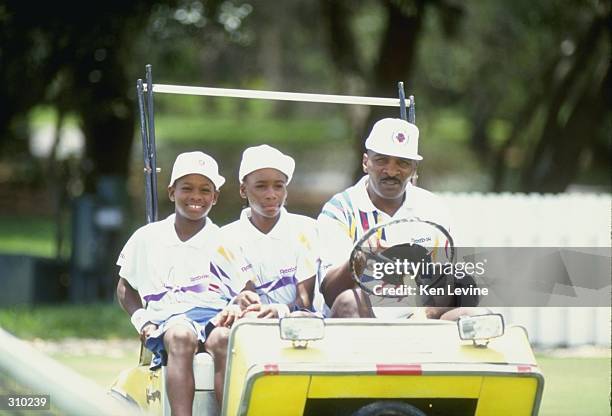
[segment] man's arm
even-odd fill
[[[351,289],[355,286],[350,270],[349,259],[353,244],[353,234],[351,233],[347,218],[342,212],[338,211],[334,204],[327,203],[318,218],[317,223],[320,247],[321,271],[322,271],[320,291],[323,295],[325,302],[330,308],[339,294],[346,290]]]
[[[320,289],[324,297],[326,303],[330,308],[339,294],[346,290],[351,289],[355,286],[350,270],[349,261],[346,261],[338,266],[330,268],[326,273],[324,279],[322,280]]]
[[[314,275],[298,283],[296,288],[297,290],[295,304],[301,309],[311,309],[314,292],[315,280],[316,277]]]

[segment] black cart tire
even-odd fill
[[[381,401],[379,402],[371,403],[361,408],[352,414],[352,416],[428,416],[419,409],[409,404],[396,401]]]

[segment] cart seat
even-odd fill
[[[194,368],[195,390],[214,390],[214,363],[212,357],[209,353],[203,352],[195,355],[194,360]]]

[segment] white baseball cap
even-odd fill
[[[418,155],[418,145],[419,131],[416,126],[402,119],[392,118],[384,118],[375,123],[365,143],[365,148],[380,154],[415,160],[422,160],[422,156]]]
[[[200,151],[195,151],[178,154],[173,166],[172,173],[169,186],[172,186],[176,180],[186,175],[193,174],[199,174],[208,178],[215,186],[217,190],[225,183],[225,178],[218,173],[218,164],[212,157]]]
[[[239,171],[239,178],[240,182],[244,181],[245,176],[254,171],[265,168],[272,168],[278,170],[287,176],[287,185],[291,181],[295,166],[295,162],[293,158],[284,154],[275,148],[266,144],[247,148],[243,153]]]

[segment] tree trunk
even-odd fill
[[[384,2],[387,13],[387,20],[386,29],[381,41],[377,62],[374,69],[373,78],[374,82],[370,91],[373,96],[390,97],[398,97],[397,82],[404,81],[406,96],[410,96],[412,87],[410,80],[415,67],[418,42],[421,34],[425,12],[425,0],[415,0],[410,7],[402,3],[387,0]],[[387,117],[399,117],[399,109],[391,109],[387,107],[371,107],[368,117],[360,127],[358,134],[354,139],[354,150],[356,155],[360,155],[365,151],[364,142],[372,126],[377,120]],[[363,175],[362,167],[358,163],[352,177],[356,179]],[[402,4],[411,11],[409,13],[402,10]]]
[[[561,156],[564,152],[576,152],[576,142],[585,142],[578,137],[592,135],[595,126],[591,123],[584,126],[586,130],[578,136],[569,135],[569,122],[572,117],[581,117],[578,115],[571,114],[566,123],[561,120],[561,112],[565,106],[573,107],[573,112],[580,111],[577,104],[583,103],[586,98],[582,95],[575,99],[571,96],[571,92],[576,90],[585,68],[592,68],[597,65],[591,65],[594,56],[598,53],[599,38],[605,26],[605,20],[596,16],[585,36],[578,43],[572,67],[565,77],[554,90],[551,98],[548,103],[546,119],[542,132],[531,159],[522,170],[521,179],[521,187],[524,192],[562,192],[569,183],[567,174],[559,174],[558,168],[571,171],[575,174],[574,168],[556,165],[560,160],[566,158]],[[577,154],[573,153],[574,165]],[[577,119],[572,119],[572,123],[578,123]],[[589,94],[583,91],[578,94]]]

